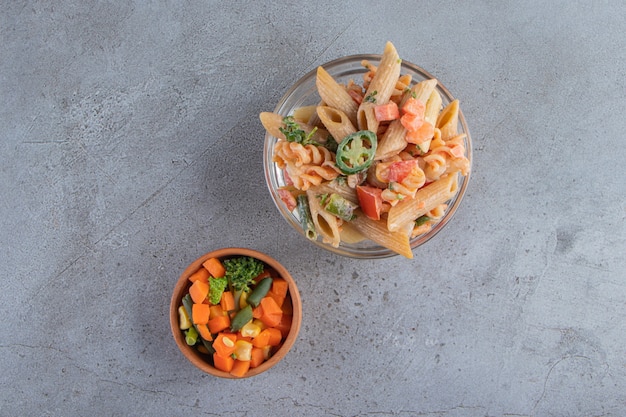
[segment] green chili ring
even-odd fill
[[[367,169],[373,162],[377,147],[377,138],[374,132],[367,130],[361,130],[345,137],[338,146],[336,154],[336,165],[345,175],[355,174]]]

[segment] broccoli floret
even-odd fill
[[[220,278],[209,277],[209,302],[214,305],[220,304],[220,300],[223,293],[228,284],[228,280],[224,277]]]
[[[250,284],[253,283],[254,278],[263,272],[264,268],[263,262],[251,257],[243,257],[233,258],[224,261],[224,266],[226,271],[225,276],[228,280],[229,284],[236,290],[241,291],[250,291]]]

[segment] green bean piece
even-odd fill
[[[188,345],[192,346],[196,344],[197,343],[199,334],[194,326],[185,331],[185,340]]]
[[[270,289],[273,281],[272,277],[268,277],[261,280],[252,291],[248,295],[246,301],[250,306],[257,307],[260,303],[262,298],[266,296]]]
[[[239,330],[247,323],[253,319],[253,311],[251,305],[247,305],[247,306],[238,311],[234,318],[232,319],[230,327],[231,331],[235,332]]]
[[[415,220],[415,226],[420,226],[431,220],[429,216],[424,215],[422,216],[421,216]]]
[[[306,194],[301,194],[296,197],[298,212],[303,230],[307,238],[311,240],[317,240],[317,234],[311,215],[309,203]]]

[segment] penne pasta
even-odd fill
[[[359,202],[356,192],[354,188],[348,186],[346,181],[329,181],[320,184],[311,189],[312,192],[319,194],[325,194],[336,193],[351,202],[355,204]]]
[[[336,217],[323,209],[320,203],[319,194],[312,190],[308,190],[306,193],[308,199],[311,217],[317,231],[322,237],[324,243],[329,243],[334,247],[338,247],[341,240],[340,231],[340,225],[341,221]]]
[[[405,139],[406,132],[407,132],[405,128],[399,120],[395,120],[390,123],[386,131],[380,138],[375,156],[375,160],[383,160],[396,155],[406,147],[407,143]]]
[[[411,95],[415,98],[425,104],[431,96],[432,92],[435,91],[437,84],[437,79],[427,79],[429,80],[424,80],[418,83],[412,87],[411,91]]]
[[[363,241],[367,239],[364,235],[359,232],[350,222],[344,222],[342,226],[340,234],[341,238],[341,242],[344,242],[350,244],[355,244]]]
[[[442,99],[440,94],[435,90],[433,90],[425,104],[425,112],[424,119],[428,122],[434,126],[437,126],[437,119],[442,107]]]
[[[430,95],[430,96],[426,102],[425,107],[424,121],[428,123],[433,126],[436,126],[436,122],[439,114],[441,110],[442,103],[442,99],[439,93],[435,90],[433,90]],[[429,139],[422,142],[417,145],[422,153],[428,153],[432,139]],[[441,132],[435,132],[435,134],[439,134]]]
[[[401,230],[416,219],[453,197],[457,190],[458,182],[458,175],[453,173],[432,183],[418,190],[414,198],[404,200],[390,209],[388,214],[387,225],[389,231],[396,231]]]
[[[311,126],[315,126],[319,124],[319,120],[316,115],[316,111],[317,105],[311,105],[309,106],[305,106],[294,109],[292,116],[294,117],[294,119],[302,121]]]
[[[338,109],[347,115],[353,125],[356,126],[358,106],[344,87],[337,83],[332,77],[322,66],[317,68],[316,79],[316,84],[318,92],[324,103],[329,106]]]
[[[459,101],[455,100],[448,105],[444,108],[438,118],[436,126],[438,128],[441,130],[441,138],[445,141],[457,135],[458,131],[458,123]]]
[[[275,137],[284,141],[286,140],[285,134],[279,129],[286,127],[284,121],[285,117],[275,113],[267,112],[262,112],[259,117],[262,124],[268,133]],[[310,125],[302,120],[302,124],[298,122],[299,128],[303,130],[305,135],[310,135],[309,141],[320,144],[325,144],[329,137],[329,132],[325,129]],[[294,116],[295,121],[301,120]],[[300,116],[304,116],[304,114],[300,114]]]
[[[375,116],[374,107],[379,104],[386,104],[390,99],[391,95],[395,88],[400,73],[401,65],[401,60],[395,48],[391,42],[387,42],[378,68],[366,91],[364,100],[360,105],[357,112],[357,125],[360,130],[369,130],[373,132],[377,132],[379,123]]]
[[[441,96],[436,92],[435,88],[437,84],[437,80],[431,79],[419,82],[403,94],[399,106],[401,109],[403,105],[411,97],[421,101],[426,104],[425,113],[425,120],[430,122],[434,127],[438,113],[434,114],[434,109],[441,105]],[[400,120],[394,120],[389,125],[387,129],[380,139],[375,157],[376,160],[382,160],[390,157],[400,152],[406,147],[407,143],[405,138],[407,131]],[[427,152],[427,146],[420,144],[420,148],[423,152]]]
[[[322,123],[337,142],[341,142],[343,138],[357,131],[352,123],[344,112],[338,109],[328,106],[317,106],[317,114]]]
[[[410,237],[406,230],[401,230],[390,232],[385,222],[370,219],[359,210],[357,210],[355,219],[349,224],[358,230],[365,237],[389,249],[410,259],[414,258],[410,246]]]

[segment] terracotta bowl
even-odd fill
[[[291,327],[281,346],[273,353],[271,357],[257,367],[249,369],[244,378],[260,374],[266,371],[282,360],[292,347],[297,338],[302,323],[302,302],[295,281],[285,267],[273,258],[265,254],[251,249],[241,248],[223,248],[208,253],[197,259],[187,267],[178,280],[174,288],[170,304],[170,320],[171,330],[175,341],[182,354],[194,365],[201,370],[216,377],[236,379],[233,375],[215,368],[212,364],[208,356],[199,352],[196,347],[187,345],[184,334],[179,327],[178,307],[182,304],[182,299],[190,287],[189,276],[199,269],[203,262],[210,258],[215,257],[223,260],[235,256],[248,256],[258,259],[276,271],[289,285],[289,293],[293,307],[293,314]]]

